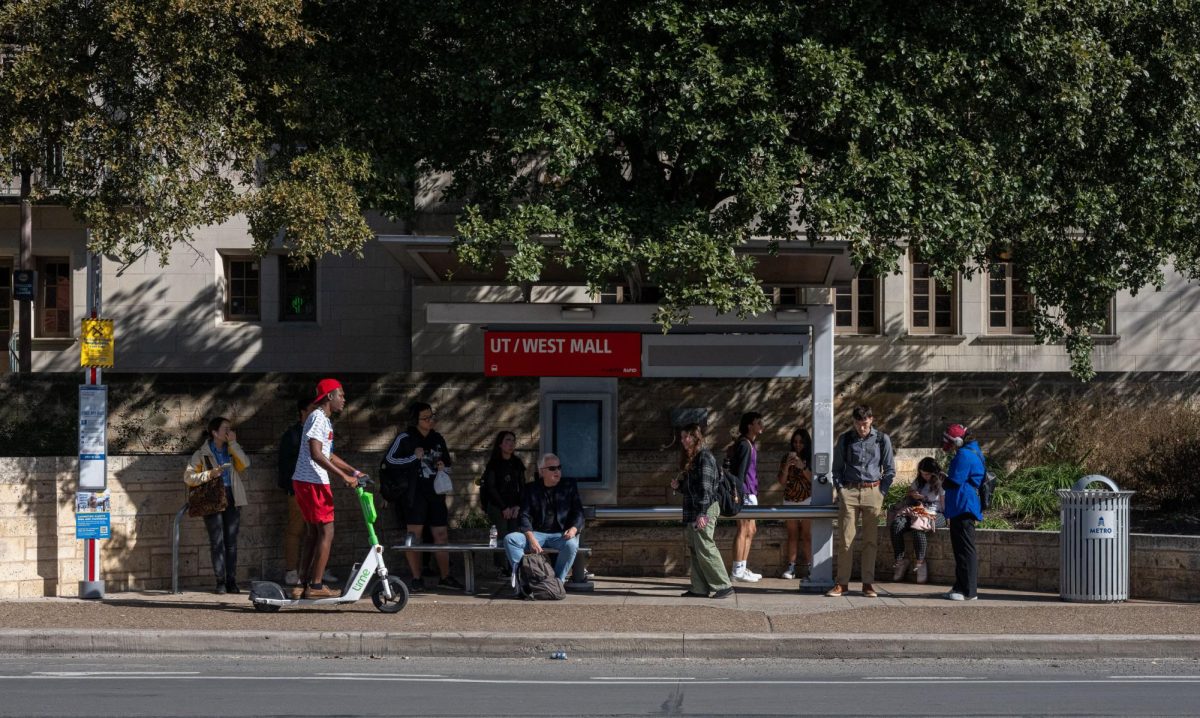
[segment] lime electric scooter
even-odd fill
[[[355,564],[341,596],[317,599],[291,599],[279,584],[266,581],[254,581],[248,596],[258,612],[275,612],[286,606],[316,606],[355,602],[361,598],[371,583],[373,576],[377,578],[370,593],[375,606],[380,612],[395,613],[403,609],[409,598],[408,588],[401,579],[390,575],[383,559],[383,550],[374,531],[374,523],[377,517],[373,494],[364,490],[363,486],[370,483],[366,475],[358,478],[359,485],[355,489],[364,518],[371,546],[366,557],[361,563]]]

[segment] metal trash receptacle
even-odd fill
[[[1134,492],[1120,490],[1114,482],[1102,475],[1088,475],[1078,480],[1070,490],[1058,489],[1061,502],[1060,567],[1060,596],[1063,601],[1103,603],[1124,601],[1128,598],[1129,586],[1130,498]],[[1110,490],[1091,490],[1087,488],[1094,483],[1105,484]]]

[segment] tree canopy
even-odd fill
[[[753,276],[754,259],[734,251],[755,235],[787,243],[847,239],[857,262],[893,270],[910,246],[943,278],[986,270],[998,256],[1019,263],[1036,298],[1035,329],[1040,338],[1066,341],[1077,377],[1091,376],[1090,334],[1119,290],[1161,285],[1167,262],[1189,277],[1199,276],[1200,8],[1192,0],[983,0],[973,3],[824,0],[775,1],[650,0],[612,5],[575,0],[490,2],[482,0],[171,2],[28,0],[0,9],[0,33],[34,52],[0,77],[0,106],[18,108],[0,118],[0,144],[32,157],[28,142],[61,132],[79,167],[67,171],[63,195],[99,233],[102,249],[165,248],[196,225],[246,211],[259,248],[281,240],[300,256],[355,249],[370,237],[361,209],[410,214],[414,192],[425,176],[449,174],[446,198],[463,204],[458,251],[465,260],[489,266],[503,247],[512,281],[537,282],[550,262],[577,268],[596,288],[614,282],[659,287],[663,324],[684,320],[694,304],[745,313],[766,308]]]

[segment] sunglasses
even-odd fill
[[[436,419],[436,412],[427,416],[418,417],[418,421],[431,421]]]
[[[563,466],[561,465],[557,465],[549,466],[549,465],[542,467],[546,470],[554,472],[560,472],[563,470]]]

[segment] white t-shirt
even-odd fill
[[[309,439],[316,439],[321,442],[323,454],[327,460],[332,453],[333,437],[333,431],[331,422],[324,412],[318,409],[310,413],[305,423],[296,467],[293,477],[294,481],[328,485],[330,482],[327,471],[316,463],[312,458]]]

